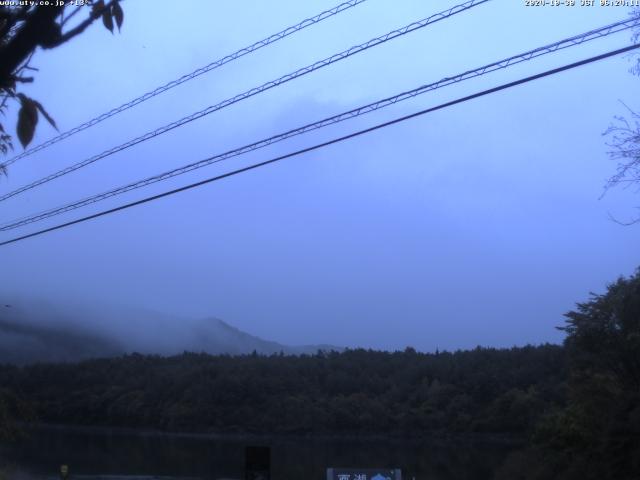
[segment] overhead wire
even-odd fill
[[[452,76],[446,77],[436,82],[430,83],[324,119],[221,153],[193,163],[189,164],[88,197],[81,200],[8,222],[0,226],[0,231],[7,231],[50,218],[137,189],[216,163],[253,151],[296,136],[372,112],[443,87],[509,67],[551,53],[639,26],[640,18],[629,18],[531,50]]]
[[[254,164],[168,191],[70,221],[1,242],[0,246],[4,246],[74,225],[163,198],[181,192],[185,191],[281,161],[285,159],[297,156],[357,137],[433,112],[514,87],[608,58],[640,48],[640,43],[638,43],[552,69],[491,88],[400,117],[327,141],[261,162]]]
[[[349,0],[284,29],[252,44],[236,51],[182,76],[177,79],[170,81],[127,102],[62,133],[38,145],[32,147],[1,164],[6,167],[21,159],[47,148],[75,134],[87,129],[169,90],[202,75],[285,38],[308,27],[319,23],[344,11],[363,3],[368,0]]]
[[[256,87],[178,120],[149,132],[143,135],[72,165],[0,196],[0,202],[32,189],[75,171],[140,143],[147,141],[160,135],[236,103],[332,64],[396,38],[400,37],[485,3],[492,0],[468,0],[467,2],[457,5],[423,19],[394,30],[319,61]]]

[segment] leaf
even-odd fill
[[[38,121],[38,109],[34,102],[29,98],[22,94],[17,94],[21,102],[21,106],[18,117],[17,130],[18,137],[24,149],[30,143],[34,135],[36,125]]]
[[[121,28],[121,27],[123,23],[124,15],[124,13],[120,4],[118,1],[115,1],[112,6],[112,14],[115,19],[119,32]]]
[[[32,100],[35,105],[40,112],[53,127],[57,130],[58,130],[57,126],[54,120],[46,111],[40,102],[33,100]]]
[[[112,33],[113,33],[113,27],[114,29],[113,20],[110,10],[105,10],[102,15],[102,18],[104,26]]]
[[[94,3],[93,3],[91,8],[92,16],[94,16],[94,18],[97,18],[98,14],[104,7],[104,0],[99,0]]]

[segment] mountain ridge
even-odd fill
[[[343,348],[325,344],[313,345],[288,345],[254,336],[214,316],[197,319],[174,317],[158,313],[140,310],[96,311],[92,314],[83,309],[66,312],[50,310],[5,307],[0,310],[0,362],[22,365],[40,362],[72,362],[91,358],[112,357],[130,353],[173,355],[187,351],[201,353],[241,355],[255,353],[268,355],[282,353],[288,355],[315,354],[318,350],[331,350],[342,351]]]

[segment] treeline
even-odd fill
[[[530,432],[540,417],[561,407],[565,397],[565,352],[561,346],[544,345],[499,350],[482,348],[452,353],[423,354],[410,349],[395,353],[359,350],[319,353],[312,356],[217,356],[189,353],[172,357],[147,356],[136,354],[115,358],[86,361],[76,364],[41,364],[22,367],[0,366],[0,386],[29,404],[38,421],[65,424],[150,428],[170,431],[323,434],[372,434],[423,435],[429,432],[524,434]]]
[[[633,276],[616,280],[603,295],[595,295],[566,315],[564,346],[546,345],[507,349],[478,348],[468,351],[422,354],[410,348],[396,353],[359,350],[323,352],[310,356],[216,356],[190,353],[166,358],[134,354],[117,358],[87,361],[75,364],[44,364],[22,367],[0,366],[0,437],[16,419],[32,417],[42,422],[82,425],[151,428],[170,431],[323,434],[426,436],[433,434],[489,433],[518,435],[529,440],[528,447],[508,458],[495,479],[628,480],[640,478],[640,269]]]

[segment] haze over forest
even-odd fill
[[[421,0],[358,0],[319,14],[332,0],[128,2],[98,0],[80,5],[48,2],[0,6],[0,151],[9,158],[0,162],[0,480],[26,475],[48,479],[53,461],[39,444],[55,444],[60,458],[86,448],[74,461],[79,473],[131,475],[141,469],[98,460],[125,446],[108,429],[133,429],[136,434],[202,434],[219,443],[233,435],[264,435],[277,448],[276,436],[381,438],[386,442],[439,441],[456,453],[452,476],[432,476],[443,464],[436,456],[412,478],[495,480],[635,480],[640,477],[640,242],[637,189],[606,187],[640,185],[640,104],[635,104],[640,77],[640,9],[612,8],[618,2],[481,0],[429,2]],[[461,474],[457,468],[479,453],[467,440],[505,447],[478,473]],[[96,442],[50,440],[46,430],[91,432]],[[170,469],[154,450],[142,474],[163,475]],[[311,456],[322,474],[331,461],[316,451]],[[382,455],[367,462],[396,467],[394,459]],[[345,464],[355,465],[356,451],[347,449]],[[221,478],[215,464],[201,478]],[[298,456],[288,462],[305,473]]]
[[[219,319],[213,318],[197,319],[165,315],[157,312],[131,308],[101,307],[77,303],[72,306],[68,304],[61,308],[46,302],[32,302],[7,304],[0,311],[0,362],[19,364],[43,362],[76,361],[91,358],[111,357],[134,352],[146,354],[173,355],[186,351],[201,353],[240,355],[254,352],[265,355],[282,353],[289,355],[317,353],[318,350],[339,351],[340,347],[328,345],[289,346],[262,339],[241,331]]]

